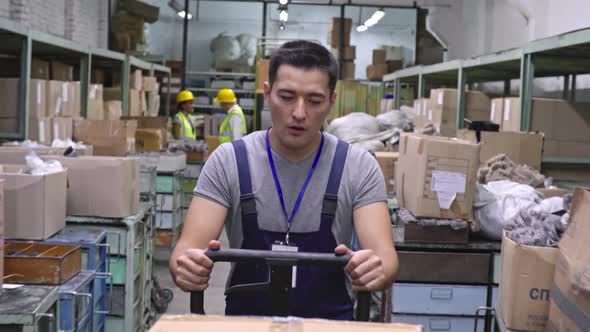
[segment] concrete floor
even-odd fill
[[[173,291],[174,297],[168,307],[167,314],[187,314],[190,312],[189,307],[189,294],[184,292],[175,286],[170,275],[168,265],[170,254],[170,249],[157,247],[154,264],[154,274],[157,277],[162,288],[167,288]],[[223,315],[225,308],[225,299],[224,295],[226,280],[229,273],[230,263],[216,263],[213,270],[209,288],[205,292],[205,312],[209,315]],[[220,239],[223,248],[229,248],[227,236],[224,231]]]

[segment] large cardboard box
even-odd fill
[[[514,131],[518,132],[521,128],[521,114],[520,97],[510,97],[504,99],[503,116],[501,127],[503,131]]]
[[[149,113],[150,118],[151,117],[158,117],[159,115],[160,106],[161,98],[160,100],[160,95],[154,93],[152,97],[152,101]]]
[[[465,117],[471,121],[488,121],[490,118],[490,105],[491,101],[489,97],[484,93],[479,91],[465,91]]]
[[[195,331],[204,332],[263,332],[261,331],[284,332],[290,331],[307,332],[422,332],[422,326],[416,325],[393,323],[386,324],[380,323],[358,322],[344,322],[324,320],[304,319],[298,319],[278,320],[270,318],[240,317],[214,316],[200,316],[196,315],[186,316],[181,316],[165,315],[149,330],[152,332],[191,332]]]
[[[54,140],[57,139],[63,140],[72,139],[73,135],[73,118],[53,117],[55,118],[51,118],[51,124],[53,132],[52,136]]]
[[[104,101],[108,101],[115,100],[122,101],[122,94],[121,87],[104,87],[103,90],[103,99]]]
[[[383,49],[385,50],[386,54],[386,61],[398,61],[402,60],[402,47],[398,46],[384,46]]]
[[[125,156],[135,151],[135,132],[137,128],[137,121],[131,120],[126,121],[120,120],[78,120],[74,122],[74,140],[81,141],[93,146],[94,155],[101,156]]]
[[[417,217],[426,217],[452,219],[464,219],[473,220],[472,208],[476,177],[479,164],[480,145],[473,143],[453,138],[425,136],[414,134],[402,134],[399,149],[399,163],[396,172],[396,192],[400,206],[408,209]]]
[[[590,324],[590,250],[587,250],[590,246],[590,193],[589,189],[575,188],[568,227],[560,240],[551,295],[548,331],[564,331],[581,332],[588,331]]]
[[[47,84],[47,93],[48,97],[47,101],[48,109],[47,116],[67,116],[69,117],[74,116],[75,112],[74,89],[74,85],[69,82],[51,80]]]
[[[65,227],[67,172],[63,171],[41,175],[26,174],[30,171],[25,166],[9,165],[0,166],[0,179],[4,179],[5,215],[5,237],[9,239],[17,239],[40,240],[47,239]]]
[[[56,148],[46,147],[30,148],[18,146],[0,146],[0,165],[24,165],[26,162],[26,156],[32,152],[38,155],[63,155],[67,148]],[[85,149],[74,149],[78,156],[91,156],[93,151],[92,152],[92,147],[88,147]]]
[[[388,60],[387,62],[386,60],[388,74],[389,73],[392,73],[403,68],[403,61],[399,60]]]
[[[51,145],[53,138],[52,122],[51,118],[37,118],[29,117],[29,135],[28,137],[32,140],[37,142],[41,144]]]
[[[52,80],[63,81],[73,81],[73,77],[74,67],[54,60],[51,60],[51,78]]]
[[[345,80],[353,80],[355,77],[355,65],[354,61],[344,61],[342,67],[342,79]]]
[[[142,89],[146,91],[158,92],[157,85],[157,78],[155,77],[147,76],[143,76],[142,79]]]
[[[371,81],[381,81],[383,80],[383,76],[387,74],[388,69],[388,65],[386,64],[372,64],[367,66],[366,73],[367,79]]]
[[[148,112],[147,98],[146,91],[142,91],[144,90],[140,91],[140,115],[143,116],[147,116]]]
[[[130,89],[138,90],[142,90],[143,82],[143,80],[142,71],[138,69],[136,70],[131,72],[130,79]]]
[[[220,146],[219,136],[205,136],[205,140],[207,144],[208,148],[207,152],[209,156],[210,155]]]
[[[432,89],[430,96],[430,106],[433,114],[432,121],[439,130],[441,135],[447,137],[455,137],[457,129],[457,105],[458,91],[455,89]],[[490,116],[490,99],[484,93],[477,91],[465,91],[465,118],[474,121],[487,121]]]
[[[20,95],[19,92],[20,91],[19,86],[20,80],[17,78],[0,78],[0,117],[5,118],[17,118],[19,111],[19,98],[16,97]]]
[[[356,46],[345,46],[343,52],[343,60],[348,61],[355,60],[356,58]],[[332,49],[332,51],[336,60],[339,60],[339,48],[337,47]]]
[[[140,90],[130,89],[129,92],[129,107],[128,112],[129,110],[129,116],[141,116],[141,99]]]
[[[74,118],[80,118],[81,116],[81,86],[79,81],[75,81],[73,82],[69,82],[73,91],[73,102],[71,108],[72,108],[72,112],[70,116]]]
[[[49,62],[41,60],[37,58],[32,58],[31,61],[31,78],[34,79],[49,80],[50,78],[50,74],[49,72],[50,66]]]
[[[503,122],[504,102],[504,98],[495,98],[491,100],[490,111],[490,121],[495,123],[499,125],[500,126],[500,130],[503,130],[502,126]]]
[[[29,116],[35,118],[42,118],[47,117],[47,81],[38,79],[31,79],[29,87]]]
[[[19,126],[18,122],[18,118],[0,118],[0,131],[3,132],[11,132],[13,133],[18,132]]]
[[[106,120],[119,120],[122,116],[122,102],[118,100],[113,100],[109,101],[105,101],[104,104],[104,110],[103,119]]]
[[[386,64],[386,50],[382,49],[374,49],[372,55],[372,64]]]
[[[399,157],[399,153],[395,152],[375,152],[375,156],[380,167],[382,171],[384,178],[387,192],[392,194],[395,190],[394,183],[395,185],[395,165],[397,162]]]
[[[555,264],[559,250],[556,248],[519,245],[511,240],[504,234],[502,241],[500,296],[501,315],[507,327],[513,330],[526,331],[544,331],[548,319],[550,291],[553,281],[553,272],[555,268]]]
[[[480,164],[484,164],[490,159],[500,154],[505,154],[517,164],[524,164],[530,166],[536,170],[540,170],[542,155],[543,151],[544,135],[540,133],[499,132],[484,132],[480,133]],[[457,131],[457,138],[477,143],[476,132],[462,129]]]
[[[430,100],[427,98],[414,99],[414,117],[413,121],[414,125],[417,129],[422,129],[428,123],[434,123],[435,121],[433,117],[433,112],[437,111],[430,106]],[[438,130],[440,128],[440,124],[435,124]]]
[[[103,89],[103,84],[93,84],[89,86],[88,102],[86,118],[90,120],[104,120],[104,112]]]
[[[137,128],[135,137],[136,143],[136,152],[160,152],[163,148],[163,142],[162,131],[159,129],[155,129]]]
[[[342,20],[338,17],[333,17],[332,22],[332,29],[329,34],[329,41],[331,46],[335,48],[340,46],[340,37]],[[352,25],[352,19],[348,18],[344,18],[344,29],[343,42],[344,46],[350,46],[350,37]]]
[[[140,164],[138,158],[102,157],[81,157],[73,158],[53,156],[42,156],[46,160],[58,160],[68,171],[67,176],[68,180],[67,199],[67,215],[92,216],[111,218],[123,218],[137,213],[140,203]]]
[[[160,135],[162,138],[162,143],[164,146],[167,145],[168,139],[167,140],[168,132],[168,126],[169,118],[164,116],[165,117],[122,117],[121,120],[133,120],[137,122],[137,129],[155,129],[160,131]]]

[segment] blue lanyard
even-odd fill
[[[286,242],[288,243],[290,229],[292,220],[295,214],[299,207],[305,192],[307,188],[319,161],[320,156],[323,148],[324,142],[324,136],[321,132],[321,140],[320,145],[315,157],[311,168],[304,183],[298,196],[290,216],[287,213],[284,201],[283,193],[281,187],[276,170],[271,150],[269,139],[269,135],[270,127],[266,133],[266,145],[269,162],[272,171],[277,193],[279,197],[280,203],[285,216],[287,219],[287,229]]]

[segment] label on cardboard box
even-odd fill
[[[415,110],[415,113],[419,115],[420,113],[421,115],[421,103],[419,102],[418,101],[417,106]]]
[[[56,139],[61,138],[59,134],[60,134],[59,131],[59,125],[56,121],[56,124],[55,122],[53,127],[54,133],[55,140]]]
[[[63,102],[68,102],[68,83],[66,82],[64,83],[62,83],[62,96]]]
[[[433,120],[432,111],[433,110],[428,110],[428,120],[431,121]]]
[[[504,104],[504,121],[509,121],[510,117],[510,101],[509,99],[505,99]]]
[[[92,85],[90,92],[90,98],[92,99],[96,99],[96,93],[97,87],[96,85]]]
[[[61,97],[57,97],[56,102],[56,104],[54,108],[54,113],[57,115],[61,113],[61,105],[62,101]]]
[[[422,111],[424,116],[426,116],[428,104],[428,100],[423,100]]]
[[[441,92],[439,92],[437,102],[440,105],[444,104],[443,103],[443,98],[444,94],[441,90]]]
[[[465,174],[459,172],[437,171],[432,171],[432,191],[437,193],[438,202],[440,207],[444,209],[449,209],[456,197],[456,193],[464,193],[466,186],[466,178]]]

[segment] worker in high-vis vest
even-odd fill
[[[233,90],[229,89],[220,89],[213,102],[219,103],[222,109],[227,112],[227,114],[220,126],[219,133],[219,140],[220,144],[239,140],[247,133],[246,122],[243,111],[240,106],[236,103],[237,99]]]
[[[196,139],[195,127],[192,120],[191,120],[190,116],[194,111],[194,97],[192,93],[188,90],[182,90],[177,96],[177,105],[178,111],[174,119],[173,124],[173,135],[175,139],[182,139],[187,138]]]

